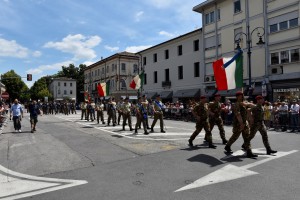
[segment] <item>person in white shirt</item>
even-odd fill
[[[295,132],[295,131],[297,128],[300,132],[299,125],[299,105],[297,104],[295,98],[292,102],[292,104],[290,108],[290,111],[289,111],[291,115],[290,114],[291,118],[291,130],[292,128],[291,132]]]
[[[20,105],[17,98],[16,100],[15,98],[14,103],[11,107],[10,112],[10,121],[12,116],[13,116],[13,120],[14,124],[15,132],[21,132],[21,116],[23,119],[23,110],[21,104]]]
[[[286,102],[284,100],[279,107],[278,111],[279,113],[279,122],[281,129],[283,132],[287,131],[288,121],[288,106]]]

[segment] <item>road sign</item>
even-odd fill
[[[1,98],[6,99],[10,98],[9,97],[9,93],[7,92],[5,92],[1,94]]]

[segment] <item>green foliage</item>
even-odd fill
[[[30,89],[31,99],[35,99],[35,100],[39,99],[44,100],[44,97],[47,97],[52,98],[52,96],[49,90],[48,91],[48,87],[47,83],[49,82],[49,77],[42,77],[34,83],[32,87]]]
[[[29,90],[27,86],[22,79],[21,76],[15,73],[14,70],[11,70],[6,73],[2,75],[2,79],[1,82],[6,85],[6,89],[10,96],[10,101],[12,101],[17,98],[18,99],[22,102],[28,101],[29,99]]]

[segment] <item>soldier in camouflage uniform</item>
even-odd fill
[[[103,105],[102,100],[100,100],[100,101],[96,103],[95,109],[97,113],[97,123],[99,124],[101,118],[102,124],[105,124],[104,119],[104,112],[103,114],[104,107],[104,103]]]
[[[223,121],[221,117],[221,112],[222,110],[220,101],[221,97],[221,95],[219,94],[215,94],[214,98],[216,99],[213,102],[209,103],[209,110],[210,118],[209,116],[210,130],[212,131],[215,124],[217,125],[220,133],[220,136],[223,142],[223,144],[226,144],[227,142],[227,140],[225,136],[225,132],[223,124]],[[205,136],[205,141],[206,139],[206,134]]]
[[[146,121],[148,117],[147,112],[147,111],[144,106],[143,103],[144,103],[142,98],[140,97],[138,97],[138,102],[136,106],[136,117],[137,121],[135,127],[135,134],[137,134],[138,133],[137,128],[141,126],[141,122],[143,125],[144,133],[145,135],[149,134],[147,130],[147,126]]]
[[[158,119],[160,120],[160,128],[162,133],[165,133],[164,127],[163,114],[163,105],[160,98],[160,95],[158,95],[157,94],[156,99],[153,103],[154,119],[151,126],[151,132],[154,132],[154,129],[153,129]]]
[[[110,98],[108,104],[107,112],[108,116],[108,127],[110,124],[111,119],[114,127],[115,125],[116,127],[116,103],[114,98]]]
[[[264,122],[264,108],[263,106],[264,100],[262,96],[257,96],[256,98],[257,102],[256,106],[251,109],[252,113],[252,116],[250,126],[250,134],[245,145],[250,147],[251,145],[250,143],[253,138],[254,138],[257,131],[261,132],[263,143],[266,149],[268,155],[270,155],[274,153],[277,153],[277,151],[272,150],[269,143],[266,128]]]
[[[243,140],[244,138],[244,143],[242,146],[247,152],[247,157],[251,158],[256,157],[258,156],[254,154],[253,155],[250,145],[247,145],[247,141],[249,136],[249,127],[247,119],[247,108],[250,107],[255,106],[252,104],[244,101],[244,97],[243,93],[239,91],[236,94],[237,101],[234,107],[234,114],[232,135],[225,147],[226,152],[228,153],[232,153],[231,146],[239,137],[242,132]]]
[[[87,102],[83,102],[80,104],[81,112],[82,112],[81,115],[81,120],[86,119],[87,119],[87,111],[86,113],[87,106]]]
[[[201,99],[199,104],[198,104],[194,107],[192,112],[196,119],[196,129],[188,141],[190,147],[193,147],[193,141],[196,137],[201,131],[204,127],[204,129],[206,133],[206,137],[209,144],[209,148],[216,148],[216,147],[212,142],[212,136],[209,123],[209,114],[207,100],[205,96],[201,96],[200,99]]]
[[[128,125],[130,129],[130,131],[134,130],[132,128],[131,111],[131,103],[129,103],[129,98],[127,97],[126,96],[125,101],[122,105],[121,109],[123,117],[123,129],[121,130],[125,131],[125,126],[128,119]]]
[[[123,101],[123,97],[121,97],[119,102],[117,104],[116,109],[117,107],[118,117],[118,125],[120,125],[121,116],[123,119],[124,122],[124,117],[122,108],[124,103]]]

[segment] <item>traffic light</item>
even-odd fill
[[[27,74],[27,81],[32,81],[32,74]]]

